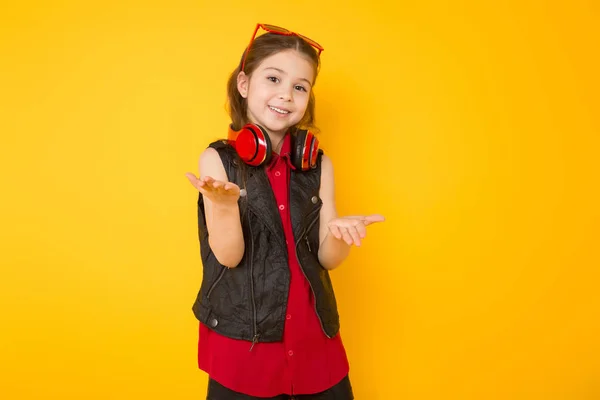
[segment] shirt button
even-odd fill
[[[278,177],[282,174],[278,171],[276,171],[275,174],[276,177]]]
[[[289,314],[287,314],[286,317],[287,320],[290,320],[291,319],[291,315]]]
[[[289,350],[291,351],[288,351],[288,355],[290,356],[293,356],[294,352],[293,354],[293,351]]]
[[[279,205],[279,208],[282,212],[285,208],[285,206],[283,205]]]

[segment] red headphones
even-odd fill
[[[235,148],[237,153],[246,164],[256,167],[270,163],[272,152],[272,146],[268,135],[265,129],[258,125],[254,124],[247,124],[239,131],[234,131],[230,124],[229,129],[228,138],[231,145]],[[295,168],[300,170],[305,171],[316,167],[319,140],[310,131],[304,130],[298,130],[296,134],[292,136],[291,157],[291,161]]]

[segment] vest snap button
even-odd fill
[[[313,196],[311,199],[312,203],[315,204],[318,202],[318,198],[317,196]]]
[[[214,328],[215,327],[218,325],[218,320],[216,318],[212,318],[209,322],[210,326]]]

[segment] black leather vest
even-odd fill
[[[282,340],[290,280],[284,231],[274,195],[264,168],[247,167],[247,179],[242,178],[239,166],[242,162],[233,148],[220,140],[209,145],[218,151],[230,181],[246,189],[247,194],[239,200],[240,212],[245,244],[245,252],[239,266],[230,269],[220,264],[209,247],[202,195],[198,198],[198,226],[203,272],[202,285],[192,308],[197,319],[218,333],[228,337],[256,342],[272,342]],[[321,266],[317,257],[319,246],[319,213],[323,202],[319,196],[322,151],[319,151],[317,167],[309,171],[291,171],[289,193],[290,209],[296,252],[302,270],[310,285],[316,300],[315,311],[319,318],[324,333],[329,337],[335,336],[339,330],[339,318],[335,296],[328,271]]]

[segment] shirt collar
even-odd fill
[[[278,159],[282,158],[286,163],[292,170],[297,170],[292,163],[291,158],[291,135],[288,131],[284,137],[280,152],[279,154],[272,152],[272,158],[268,168],[272,168],[276,164]]]

